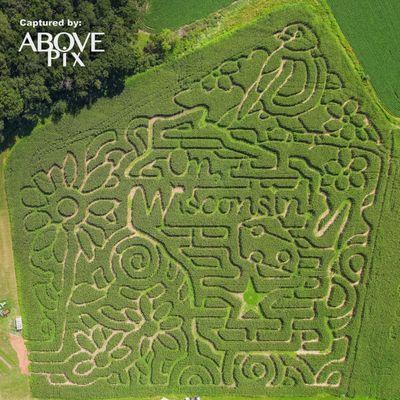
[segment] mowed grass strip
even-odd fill
[[[9,342],[9,333],[12,328],[12,320],[19,312],[16,281],[13,259],[10,228],[9,223],[4,181],[4,164],[7,153],[3,152],[0,156],[0,301],[7,299],[8,305],[11,310],[11,314],[6,318],[0,318],[0,400],[19,400],[30,398],[29,393],[28,377],[21,374],[19,370],[17,357]]]
[[[400,116],[400,53],[398,49],[400,41],[400,26],[398,22],[400,15],[400,2],[396,0],[365,0],[361,2],[344,0],[327,0],[345,36],[350,43],[377,93],[387,110],[396,116]]]

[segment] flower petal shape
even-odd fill
[[[110,199],[101,199],[95,201],[91,203],[88,209],[88,211],[92,214],[96,216],[103,216],[107,215],[110,211],[112,211],[115,206],[115,201]]]
[[[158,321],[162,320],[165,317],[169,314],[172,308],[171,304],[168,302],[166,302],[157,307],[154,313],[154,319]]]
[[[143,315],[143,316],[146,320],[150,320],[151,315],[152,307],[151,303],[147,296],[142,296],[140,299],[140,309]]]
[[[158,338],[161,344],[165,347],[171,350],[177,350],[179,347],[179,343],[176,341],[177,340],[170,335],[165,333],[158,335]]]
[[[47,204],[46,196],[36,188],[30,187],[26,188],[25,188],[21,190],[22,197],[22,202],[25,206],[33,208],[40,207],[41,207]]]
[[[160,324],[160,328],[166,331],[169,331],[177,328],[181,325],[182,321],[181,318],[172,316],[164,319]]]
[[[51,168],[50,173],[51,178],[56,188],[59,188],[64,187],[64,177],[60,167],[56,165]]]
[[[91,360],[87,361],[84,361],[77,364],[74,370],[78,375],[88,375],[95,367],[95,365],[93,361]]]
[[[75,337],[78,344],[81,348],[81,349],[85,349],[87,351],[91,353],[94,353],[96,350],[97,349],[94,343],[91,338],[86,335],[86,334],[82,332],[78,332]]]
[[[74,156],[70,153],[66,156],[63,166],[64,178],[64,179],[66,186],[71,187],[76,183],[77,177],[77,162]]]
[[[94,302],[98,300],[104,296],[104,293],[98,290],[97,290],[92,286],[86,283],[85,283],[78,285],[74,291],[72,297],[72,301],[76,304],[81,305],[90,303]]]
[[[33,212],[27,215],[24,220],[24,224],[27,231],[32,232],[40,229],[47,225],[49,223],[50,219],[49,215],[45,212],[37,211],[33,211]]]
[[[104,186],[108,179],[110,175],[111,171],[111,167],[112,167],[110,163],[105,163],[96,168],[88,175],[83,187],[82,190],[83,193],[89,193],[95,191],[100,188]]]
[[[85,256],[88,260],[90,260],[94,258],[94,246],[90,237],[87,232],[81,229],[78,233],[77,235],[80,246]]]
[[[55,186],[53,182],[49,176],[44,172],[43,171],[39,171],[33,178],[34,181],[41,192],[47,195],[53,194],[55,190]]]
[[[114,359],[119,360],[124,358],[129,355],[130,351],[130,350],[128,347],[124,346],[120,348],[118,348],[116,349],[111,352],[111,357]]]
[[[64,261],[66,256],[67,250],[67,240],[68,240],[66,232],[62,229],[57,232],[57,233],[55,241],[53,245],[53,253],[56,259],[60,263]]]
[[[86,224],[84,228],[85,232],[89,235],[91,240],[94,245],[99,247],[103,245],[105,240],[105,235],[102,229],[99,228],[93,225]]]
[[[40,251],[48,247],[54,242],[56,235],[56,229],[54,225],[50,225],[49,227],[41,231],[36,237],[33,243],[33,249],[36,251]]]

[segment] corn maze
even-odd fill
[[[31,377],[34,394],[58,396],[87,395],[153,395],[167,393],[266,395],[330,392],[345,393],[351,378],[361,317],[390,154],[387,124],[354,87],[344,55],[336,65],[329,49],[342,54],[334,38],[319,29],[305,13],[302,19],[290,18],[264,28],[256,43],[236,43],[234,35],[225,41],[231,45],[230,55],[218,58],[188,83],[181,75],[182,87],[148,106],[148,112],[141,113],[125,104],[126,119],[119,124],[117,112],[107,125],[99,124],[75,136],[64,133],[69,140],[31,152],[23,176],[9,190],[15,200],[11,206],[15,240],[23,246],[23,255],[19,254],[19,279],[26,292],[23,298],[31,363]],[[164,112],[160,103],[168,101],[172,112]]]

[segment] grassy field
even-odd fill
[[[146,27],[150,28],[156,31],[160,31],[165,28],[176,29],[184,25],[191,23],[208,15],[230,4],[234,0],[203,0],[200,2],[196,0],[171,0],[167,1],[161,0],[149,0],[148,10],[144,20]]]
[[[400,53],[396,47],[400,40],[400,28],[398,22],[400,11],[400,2],[391,0],[365,0],[361,3],[342,0],[327,0],[342,30],[349,41],[382,102],[389,112],[396,116],[400,116]]]
[[[389,173],[385,205],[379,225],[379,230],[375,248],[369,280],[368,296],[363,313],[363,324],[361,329],[355,366],[352,393],[363,393],[372,397],[395,399],[400,397],[400,380],[399,376],[400,354],[399,350],[400,338],[400,271],[398,267],[398,261],[400,257],[400,250],[396,241],[400,234],[400,146],[399,137],[400,131],[396,129],[393,133],[394,143],[391,167]]]
[[[13,327],[12,322],[14,317],[19,314],[15,275],[12,250],[10,230],[8,218],[8,212],[6,200],[4,180],[4,163],[6,154],[5,152],[0,155],[0,255],[0,300],[7,299],[11,314],[6,318],[0,318],[0,400],[16,399],[21,400],[28,398],[29,394],[28,378],[19,373],[17,357],[10,345],[8,334],[13,331]]]

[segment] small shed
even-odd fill
[[[23,326],[22,322],[22,318],[21,316],[17,316],[15,319],[15,328],[18,332],[22,331]]]

